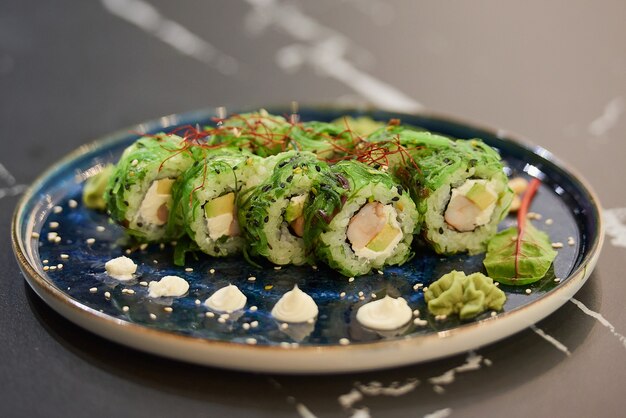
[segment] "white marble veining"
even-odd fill
[[[607,209],[603,211],[603,218],[605,225],[605,230],[608,237],[610,237],[610,242],[612,245],[626,248],[626,207],[621,208]]]
[[[480,369],[483,361],[483,356],[479,355],[472,351],[470,351],[464,364],[453,368],[440,375],[429,378],[428,381],[432,384],[435,391],[440,394],[444,392],[443,386],[453,383],[455,380],[457,373],[461,373]]]
[[[624,111],[625,101],[623,97],[617,97],[613,99],[606,105],[602,114],[591,122],[588,127],[588,132],[596,137],[605,135],[610,130],[617,124],[621,116]]]
[[[601,314],[590,309],[580,301],[574,298],[571,298],[570,301],[580,308],[584,313],[592,317],[600,322],[600,324],[609,329],[609,330],[622,344],[626,349],[626,337],[620,333],[616,331],[616,328],[607,320]]]
[[[533,331],[544,339],[551,344],[560,351],[566,355],[570,357],[571,353],[566,346],[559,341],[557,339],[546,333],[535,325],[531,325],[530,327]]]
[[[252,7],[250,14],[246,18],[246,27],[250,32],[258,34],[268,27],[274,27],[293,38],[297,42],[280,49],[276,54],[277,65],[286,72],[296,72],[302,65],[307,65],[314,69],[319,75],[339,81],[353,90],[373,104],[383,108],[401,111],[416,111],[422,109],[423,105],[384,81],[378,79],[356,67],[352,61],[347,58],[348,49],[352,50],[358,47],[350,39],[335,30],[329,29],[313,18],[307,15],[294,4],[286,4],[276,0],[247,0]]]
[[[144,0],[101,0],[102,5],[110,13],[133,24],[144,31],[154,36],[175,49],[180,53],[200,61],[209,66],[214,68],[222,74],[229,75],[235,74],[238,70],[239,64],[235,58],[221,51],[214,46],[179,23],[164,16],[153,6]]]

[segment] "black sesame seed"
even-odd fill
[[[315,168],[317,172],[321,172],[321,167],[317,165],[316,164]]]
[[[286,178],[286,182],[289,183],[293,180],[293,175],[291,175]]]
[[[269,216],[267,216],[264,218],[264,222],[267,223],[269,222]]]
[[[143,223],[141,222],[137,222],[137,226],[140,228],[143,227]]]
[[[391,200],[393,201],[397,201],[401,198],[398,196],[393,197]]]
[[[439,228],[439,233],[442,234],[444,233],[444,231],[442,227]]]

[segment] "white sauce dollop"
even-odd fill
[[[184,295],[189,290],[189,283],[180,277],[176,276],[165,276],[159,281],[151,281],[149,284],[149,296],[154,298],[159,297],[175,297]]]
[[[401,297],[396,299],[387,295],[382,299],[370,302],[360,307],[357,312],[356,317],[359,323],[368,328],[376,330],[382,330],[387,331],[396,329],[401,327],[407,323],[412,319],[412,311],[405,300]]]
[[[272,309],[271,313],[274,318],[280,321],[294,323],[301,323],[315,318],[318,313],[318,308],[313,298],[299,289],[296,284],[293,289],[285,293]]]
[[[212,294],[204,303],[209,308],[215,311],[230,313],[244,308],[248,298],[234,285],[230,284],[229,285],[221,288]]]
[[[133,274],[137,271],[137,266],[130,258],[123,256],[112,259],[105,263],[105,270],[109,276],[118,280],[129,280],[133,278]]]

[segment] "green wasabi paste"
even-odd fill
[[[489,309],[498,311],[502,309],[506,299],[505,293],[495,285],[492,279],[481,273],[474,273],[467,276],[462,272],[453,270],[430,285],[424,295],[430,312],[434,315],[445,315],[458,314],[462,320],[470,319]]]

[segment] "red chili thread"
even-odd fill
[[[541,183],[541,182],[538,178],[534,178],[529,185],[527,190],[525,193],[519,209],[517,217],[518,229],[518,234],[516,242],[515,255],[515,278],[519,278],[519,258],[521,250],[521,244],[527,220],[526,218],[530,205],[535,194]]]

